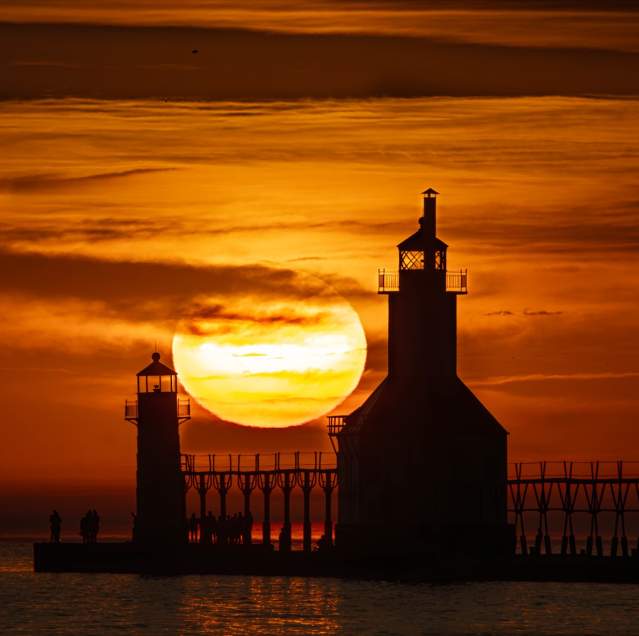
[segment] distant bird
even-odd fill
[[[200,52],[199,51],[198,49],[192,49],[192,54],[196,54]]]

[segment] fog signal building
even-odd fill
[[[153,353],[151,363],[137,374],[137,401],[125,403],[125,418],[137,425],[137,455],[136,516],[134,526],[134,540],[147,546],[177,545],[187,541],[186,524],[185,487],[181,464],[179,425],[190,418],[190,400],[178,398],[178,373],[160,361],[160,353]]]
[[[398,272],[379,271],[379,292],[388,296],[388,375],[360,407],[333,425],[331,432],[338,442],[339,506],[336,545],[349,552],[474,552],[491,553],[511,550],[511,530],[506,521],[507,432],[457,375],[456,312],[458,296],[467,294],[467,274],[464,270],[453,272],[447,270],[447,245],[436,236],[436,214],[437,192],[430,188],[423,193],[423,211],[418,230],[398,245]]]

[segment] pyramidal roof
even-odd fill
[[[178,375],[175,371],[166,365],[160,362],[160,354],[156,352],[152,354],[152,363],[137,373],[137,376],[147,376],[170,375]]]
[[[420,227],[417,231],[396,246],[401,250],[408,251],[420,251],[424,249],[423,227]],[[449,246],[440,239],[436,237],[435,242],[435,246],[438,248],[446,248]]]

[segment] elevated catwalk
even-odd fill
[[[34,569],[43,572],[69,571],[150,574],[230,574],[284,576],[325,576],[415,581],[472,580],[587,581],[639,582],[639,462],[540,462],[510,465],[508,517],[517,529],[517,554],[502,559],[479,559],[457,554],[421,554],[406,558],[380,549],[379,554],[359,558],[325,542],[323,551],[313,551],[310,540],[310,507],[302,512],[308,524],[301,550],[275,549],[270,536],[270,506],[267,524],[262,517],[250,545],[209,545],[196,542],[174,546],[145,547],[133,543],[61,544],[41,543],[34,545]],[[328,457],[318,454],[296,455],[240,456],[182,456],[182,473],[185,484],[197,487],[202,509],[222,510],[232,488],[240,490],[245,500],[245,510],[251,510],[251,494],[255,488],[262,497],[278,497],[276,515],[278,522],[286,518],[286,501],[294,488],[310,494],[312,488],[331,489],[337,474]],[[324,532],[331,532],[331,509],[323,523]],[[215,492],[217,501],[211,501],[210,491]]]

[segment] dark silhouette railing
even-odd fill
[[[464,294],[468,294],[467,279],[467,270],[460,269],[458,272],[446,271],[446,291],[451,293]]]
[[[132,420],[137,420],[138,416],[138,404],[137,400],[129,401],[131,400],[125,400],[124,413],[124,419],[131,421]]]
[[[329,439],[334,451],[337,452],[337,448],[336,439],[337,435],[342,432],[343,429],[346,424],[344,415],[333,415],[327,417],[327,428]]]
[[[618,461],[614,462],[565,462],[550,462],[519,463],[512,465],[508,481],[510,519],[514,523],[519,553],[523,555],[551,555],[555,553],[562,555],[630,556],[639,549],[639,539],[632,546],[630,537],[639,535],[639,462]],[[533,529],[534,535],[530,537],[529,528]]]
[[[336,468],[336,455],[331,452],[316,451],[298,452],[282,452],[247,454],[240,454],[228,453],[201,455],[197,454],[181,454],[182,472],[187,473],[199,472],[218,473],[222,472],[235,474],[269,472],[287,470],[331,470]]]
[[[398,292],[400,288],[399,277],[399,272],[395,270],[378,269],[378,294],[386,294]],[[468,294],[468,285],[467,287],[468,277],[467,270],[461,269],[458,271],[446,271],[446,291],[451,293],[464,294]]]
[[[399,292],[399,271],[380,269],[378,271],[378,293],[382,294],[386,293]]]
[[[328,422],[327,427],[329,436],[336,435],[342,430],[345,425],[345,415],[334,415],[326,417]]]
[[[518,554],[530,556],[629,556],[639,553],[639,462],[620,461],[612,462],[577,462],[565,461],[518,463],[509,465],[508,487],[508,515],[515,528]],[[303,550],[311,551],[311,492],[318,486],[324,491],[324,546],[331,546],[333,541],[332,495],[339,486],[335,454],[330,452],[287,453],[182,455],[182,469],[186,489],[195,488],[200,498],[200,519],[205,517],[207,509],[207,493],[213,488],[220,497],[219,513],[226,515],[228,492],[235,486],[244,496],[244,514],[248,515],[251,509],[251,496],[254,490],[261,491],[263,499],[262,542],[271,545],[271,500],[274,490],[282,490],[284,510],[284,529],[288,528],[290,550],[290,499],[292,491],[299,488],[303,495]],[[343,416],[332,416],[328,423],[336,434],[340,431],[344,420]]]
[[[227,514],[227,496],[235,484],[244,497],[244,518],[251,517],[251,497],[254,490],[261,491],[263,499],[262,543],[268,546],[272,545],[271,536],[271,500],[274,489],[281,490],[283,497],[284,520],[280,540],[280,550],[291,550],[291,527],[290,504],[292,491],[297,488],[301,490],[303,497],[303,551],[311,552],[311,493],[318,484],[324,494],[324,535],[321,541],[323,548],[330,548],[333,544],[332,496],[337,484],[336,455],[331,452],[295,452],[291,453],[261,453],[252,455],[234,454],[219,454],[203,455],[183,454],[181,458],[185,489],[195,488],[199,498],[199,518],[201,526],[206,525],[207,495],[212,488],[219,494],[219,511],[223,519]],[[245,542],[251,542],[251,536],[245,536]]]
[[[178,419],[182,420],[186,419],[190,419],[191,413],[191,407],[189,398],[178,398],[177,403]]]

